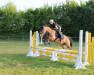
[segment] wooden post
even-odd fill
[[[28,54],[26,55],[28,56],[32,56],[33,58],[34,54],[33,56],[33,52],[32,48],[31,48],[33,43],[32,42],[32,38],[33,40],[32,35],[32,30],[30,30],[30,50]]]
[[[79,51],[77,61],[75,65],[75,69],[80,69],[78,68],[85,69],[86,69],[84,65],[82,63],[82,49],[83,37],[83,30],[80,30],[79,37]]]
[[[94,37],[92,37],[92,44],[91,55],[91,63],[94,63]]]
[[[88,33],[88,60],[89,64],[90,62],[91,57],[90,59],[91,55],[90,57],[91,53],[91,33]]]
[[[85,58],[84,65],[89,65],[88,60],[88,31],[86,31],[85,34]]]

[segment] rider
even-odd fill
[[[54,30],[56,30],[59,35],[60,40],[60,42],[62,38],[63,40],[61,30],[61,26],[55,23],[53,19],[50,19],[49,24],[50,22],[50,27]]]

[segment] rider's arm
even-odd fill
[[[61,26],[59,26],[60,30],[61,33]]]
[[[58,26],[56,24],[54,29],[58,30]]]

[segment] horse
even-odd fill
[[[56,31],[51,28],[47,25],[43,25],[45,26],[41,26],[40,31],[40,35],[41,33],[40,37],[44,38],[42,37],[47,33],[48,34],[47,37],[49,40],[54,42],[60,44],[60,45],[64,50],[65,48],[65,43],[69,49],[72,50],[72,41],[74,40],[70,39],[72,38],[62,34],[64,37],[60,42],[60,38],[55,35],[57,34]]]

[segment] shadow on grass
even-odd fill
[[[46,56],[32,57],[27,57],[26,54],[4,54],[0,55],[0,62],[4,63],[4,64],[12,66],[11,65],[13,66],[13,64],[15,68],[19,63],[21,66],[21,67],[25,67],[38,68],[42,67],[46,68],[51,67],[58,68],[62,68],[62,69],[66,67],[71,68],[73,68],[74,63],[69,61],[64,60],[54,61],[50,61],[51,58]]]

